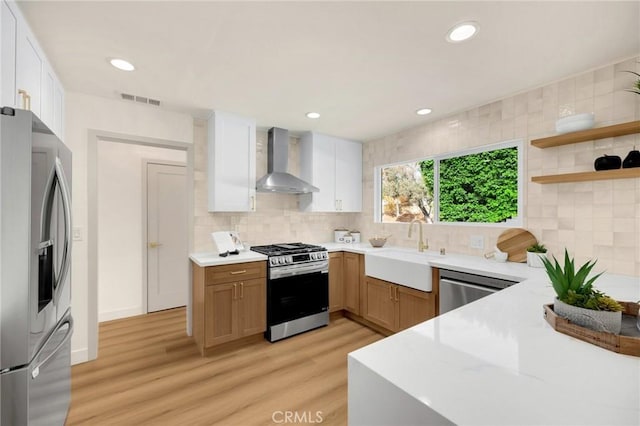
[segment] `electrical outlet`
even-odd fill
[[[73,241],[82,241],[82,228],[73,228],[72,231],[72,237]]]
[[[480,249],[484,249],[484,237],[480,235],[471,235],[470,238],[470,248]]]

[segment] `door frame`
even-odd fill
[[[188,247],[191,251],[193,247],[194,217],[194,148],[193,143],[182,142],[93,129],[89,129],[87,147],[87,277],[88,281],[87,296],[87,322],[88,334],[87,361],[97,359],[98,349],[98,242],[98,216],[97,193],[98,143],[108,143],[112,142],[148,146],[186,151],[187,161],[186,167],[187,179],[187,194],[188,210],[187,214],[188,240]],[[191,310],[192,288],[188,286],[187,313],[187,334],[191,336]],[[191,281],[191,271],[187,280]]]
[[[142,161],[142,194],[143,196],[141,200],[142,206],[142,261],[142,275],[143,279],[142,286],[142,309],[144,313],[148,313],[148,233],[147,226],[148,228],[148,181],[147,168],[149,164],[165,165],[170,166],[178,166],[185,167],[185,173],[187,164],[184,162],[164,160],[157,160],[145,158]],[[188,180],[188,175],[185,174],[185,180]],[[187,242],[189,250],[189,239]]]

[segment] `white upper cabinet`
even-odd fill
[[[16,82],[16,51],[17,29],[17,21],[16,17],[12,11],[3,0],[0,4],[0,67],[0,98],[1,106],[5,106],[16,107],[16,96],[17,92],[15,88]]]
[[[55,133],[64,140],[64,89],[30,29],[15,3],[0,0],[0,57],[1,61],[0,72],[0,98],[2,105],[18,108],[31,110]]]
[[[255,120],[215,110],[208,120],[208,210],[212,212],[225,212],[256,211],[256,129]]]
[[[29,109],[37,115],[47,124],[42,116],[41,105],[41,100],[43,68],[43,61],[37,45],[28,28],[26,25],[18,25],[18,36],[16,50],[16,83],[18,108]]]
[[[305,133],[300,140],[300,162],[301,178],[319,188],[319,192],[299,195],[300,210],[310,212],[360,212],[362,208],[362,146],[360,142],[346,140],[317,133]]]

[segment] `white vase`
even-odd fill
[[[555,298],[553,310],[557,315],[567,319],[573,323],[595,331],[603,331],[615,334],[619,334],[621,329],[622,319],[622,311],[614,312],[593,310],[569,305]]]
[[[530,267],[542,268],[544,265],[542,262],[541,258],[547,258],[547,254],[545,253],[541,253],[527,252],[527,265]]]

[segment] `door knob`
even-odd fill
[[[149,248],[156,248],[163,245],[161,244],[163,243],[153,242],[149,242],[148,245]]]

